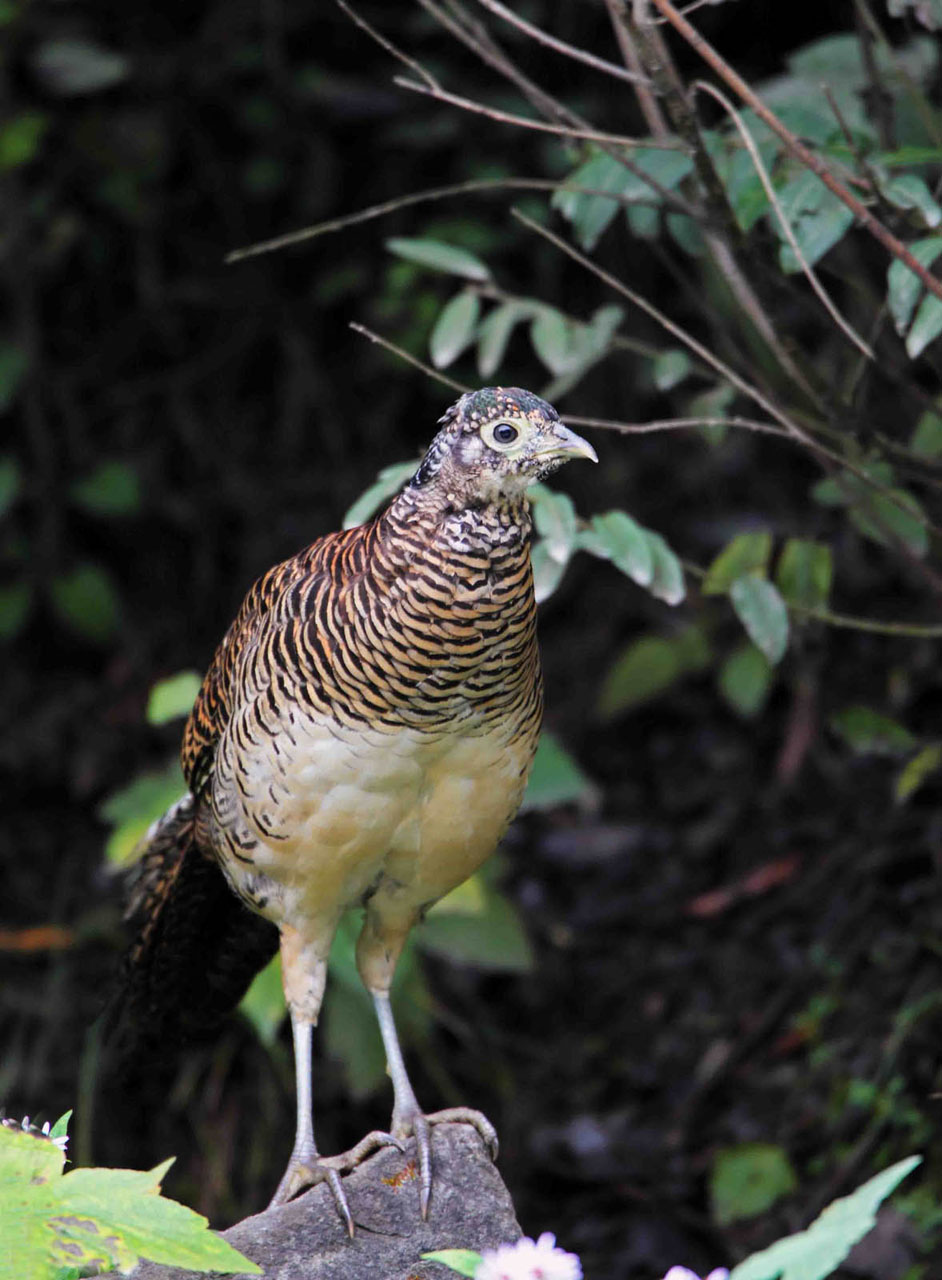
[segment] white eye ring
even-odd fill
[[[494,443],[500,446],[508,446],[516,442],[520,434],[519,430],[516,426],[509,422],[499,422],[491,429],[490,434]]]

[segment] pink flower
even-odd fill
[[[674,1266],[664,1275],[663,1280],[701,1280],[694,1272],[683,1266]],[[703,1278],[703,1280],[729,1280],[729,1271],[725,1268],[716,1268]]]
[[[474,1274],[474,1280],[582,1280],[581,1262],[577,1256],[556,1247],[553,1233],[545,1232],[535,1241],[525,1237],[512,1244],[506,1244],[485,1252]]]

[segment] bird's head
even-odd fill
[[[463,395],[443,416],[439,430],[410,484],[414,490],[435,489],[450,505],[468,506],[519,499],[530,484],[544,479],[574,456],[598,460],[593,446],[562,423],[556,410],[544,400],[521,388],[486,388]]]

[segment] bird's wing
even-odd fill
[[[338,546],[359,530],[326,535],[293,557],[275,566],[258,579],[247,595],[235,619],[216,650],[185,728],[181,752],[183,772],[191,792],[198,799],[204,796],[213,771],[217,745],[236,707],[241,665],[247,654],[261,644],[266,633],[288,622],[298,612],[295,602],[323,574],[333,568]]]

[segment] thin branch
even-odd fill
[[[511,213],[518,221],[551,243],[659,323],[745,395],[754,401],[784,428],[786,434],[803,445],[816,455],[851,473],[918,523],[935,533],[942,533],[931,521],[915,512],[895,495],[889,487],[873,479],[865,470],[838,453],[826,447],[809,434],[762,392],[651,303],[575,249],[559,236],[528,217],[516,208]],[[904,558],[924,577],[934,590],[942,590],[942,580],[912,552],[903,539],[874,516],[874,522],[880,525]]]
[[[718,426],[748,430],[755,433],[772,435],[791,439],[790,433],[783,428],[770,423],[734,416],[722,416],[712,417],[696,416],[654,420],[641,423],[630,423],[613,420],[573,416],[567,413],[565,417],[566,422],[575,425],[613,431],[627,435],[637,435],[676,430]]]
[[[416,60],[400,49],[362,17],[344,0],[335,0],[342,11],[362,30],[394,58],[402,63],[425,81],[429,88],[436,89],[440,87],[435,77]]]
[[[917,260],[904,243],[889,231],[861,201],[836,180],[826,165],[797,138],[762,101],[742,78],[681,15],[668,0],[652,0],[659,10],[694,49],[741,99],[748,104],[782,141],[788,150],[852,211],[859,222],[891,255],[904,263],[933,295],[942,300],[942,282]]]
[[[707,92],[722,105],[731,118],[747,150],[784,234],[812,288],[835,323],[860,352],[871,360],[875,360],[874,352],[864,340],[842,316],[821,284],[816,274],[804,255],[775,190],[757,147],[741,117],[725,94],[705,81],[698,80],[693,83],[693,88]]]
[[[551,35],[517,15],[497,0],[476,0],[480,5],[547,47],[573,60],[578,61],[603,73],[629,83],[643,85],[649,84],[646,76],[641,72],[628,71],[583,49],[571,45]]]
[[[571,125],[557,125],[502,111],[448,92],[443,89],[420,85],[403,77],[396,76],[393,82],[401,87],[473,113],[482,115],[496,121],[555,135],[621,147],[632,148],[638,147],[677,150],[685,149],[682,141],[673,139],[653,142],[649,139],[632,137],[579,128]]]
[[[427,376],[455,390],[463,393],[472,390],[468,386],[446,376],[435,370],[402,348],[358,322],[350,322],[348,327],[352,330],[397,356],[422,372]]]
[[[625,10],[625,0],[604,0],[623,60],[627,68],[640,78],[644,75],[642,65],[628,21]],[[669,129],[655,95],[645,77],[635,85],[635,92],[642,115],[655,138],[663,138],[669,135]]]
[[[626,196],[599,188],[583,187],[564,180],[518,178],[477,179],[405,195],[338,218],[329,220],[232,251],[223,259],[227,265],[269,252],[275,251],[384,216],[410,206],[470,193],[520,189],[556,192],[562,190],[611,199],[625,206],[661,206],[652,198],[648,199]]]
[[[838,628],[859,630],[877,634],[916,638],[942,638],[942,625],[899,623],[865,619],[830,612],[822,609],[810,608],[787,602],[791,611]],[[602,419],[583,418],[566,414],[566,421],[578,425],[640,434],[646,431],[669,430],[683,426],[722,423],[762,433],[794,438],[791,432],[770,424],[742,418],[669,420],[644,424],[631,424]],[[359,323],[351,321],[349,328],[399,357],[431,378],[461,393],[472,390],[469,386],[441,374],[396,344]],[[698,577],[704,577],[706,572],[701,567],[687,564],[688,568]]]
[[[485,27],[465,14],[457,0],[447,0],[449,7],[463,19],[463,24],[442,10],[435,0],[417,0],[420,5],[489,66],[517,87],[537,110],[561,123],[567,124],[576,129],[588,129],[588,122],[536,84],[520,70],[495,42]],[[616,147],[600,141],[599,148],[660,196],[667,205],[696,220],[703,221],[705,217],[678,193],[665,187]]]
[[[689,333],[678,325],[646,299],[576,250],[558,235],[534,221],[517,209],[512,209],[512,214],[518,221],[554,245],[648,315],[690,349],[732,385],[758,404],[790,434],[812,447],[819,448],[819,444],[761,392]]]

